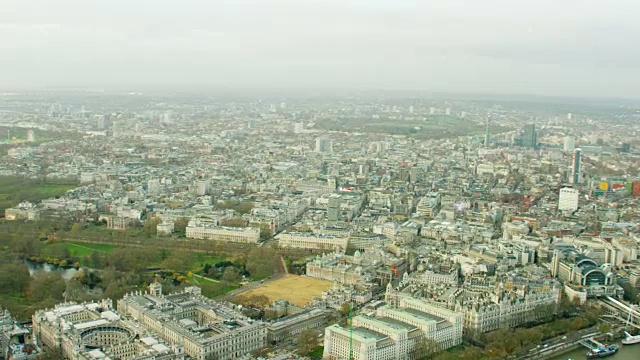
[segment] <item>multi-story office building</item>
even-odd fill
[[[281,248],[292,248],[316,250],[320,250],[345,252],[348,245],[349,239],[348,237],[343,237],[305,232],[290,232],[288,231],[278,234],[275,238]]]
[[[561,188],[559,194],[558,209],[562,211],[563,213],[568,212],[574,212],[578,209],[579,193],[578,189],[570,188]]]
[[[368,315],[359,315],[353,318],[353,330],[336,325],[329,326],[325,330],[323,359],[333,360],[350,358],[350,349],[353,348],[353,359],[368,360],[414,359],[422,355],[415,352],[416,345],[425,339],[434,340],[440,349],[446,349],[458,345],[462,342],[462,336],[463,322],[461,313],[442,308],[414,298],[403,296],[387,296],[387,305],[378,308],[374,314]]]
[[[333,142],[327,137],[320,137],[316,139],[315,147],[315,151],[319,153],[332,153],[333,151]]]
[[[312,308],[295,314],[289,315],[267,324],[268,334],[268,343],[278,343],[282,341],[293,339],[298,337],[302,331],[310,329],[314,330],[324,328],[326,325],[331,314],[331,310]]]
[[[341,196],[337,194],[332,194],[328,200],[327,213],[327,217],[329,221],[340,221],[342,217],[341,216]]]
[[[256,227],[228,227],[220,226],[195,220],[190,220],[186,229],[186,238],[206,239],[226,242],[249,243],[258,243],[260,239],[260,229]]]
[[[0,359],[13,360],[38,360],[41,356],[41,349],[34,344],[30,330],[17,321],[10,313],[9,310],[0,308]]]
[[[440,208],[441,202],[441,194],[434,192],[428,194],[420,199],[416,207],[416,213],[425,215],[426,216],[434,217],[438,212]]]

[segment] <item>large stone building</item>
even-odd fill
[[[554,252],[550,267],[552,276],[556,277],[564,283],[567,294],[573,299],[578,298],[582,302],[588,298],[604,296],[621,296],[623,292],[622,288],[615,283],[615,277],[611,263],[607,263],[600,265],[593,259],[577,252],[574,247],[558,247]],[[611,256],[605,256],[606,260],[612,261]],[[622,258],[621,253],[619,258]]]
[[[183,347],[179,345],[166,345],[135,323],[124,320],[112,309],[111,300],[107,299],[99,302],[78,304],[74,303],[66,303],[60,304],[51,309],[37,311],[33,316],[33,333],[39,344],[50,349],[59,349],[65,359],[76,360],[121,359],[162,360],[182,360],[186,358]]]
[[[345,252],[349,242],[349,237],[341,237],[330,235],[310,233],[311,232],[284,232],[277,235],[275,238],[281,248],[303,249],[333,251]]]
[[[307,263],[306,270],[307,276],[340,283],[347,285],[357,285],[364,287],[373,285],[384,286],[391,281],[399,279],[399,275],[404,273],[407,269],[406,263],[404,259],[396,257],[391,254],[381,251],[375,251],[362,253],[358,251],[352,256],[336,253],[330,253],[318,256],[313,260]]]
[[[387,298],[388,305],[377,308],[375,314],[365,315],[359,315],[353,318],[353,331],[338,325],[333,325],[325,329],[324,348],[323,359],[330,360],[349,359],[351,344],[353,349],[353,359],[360,360],[369,360],[414,359],[422,355],[415,352],[416,346],[426,339],[434,340],[439,349],[446,349],[458,345],[462,342],[462,333],[463,325],[462,314],[443,308],[432,305],[424,301],[405,296],[392,296]]]
[[[535,316],[539,316],[542,310],[555,309],[560,297],[560,287],[555,287],[549,291],[543,292],[528,292],[524,289],[519,292],[506,293],[503,284],[499,284],[495,293],[487,297],[475,296],[468,296],[466,300],[457,303],[455,309],[463,314],[465,331],[471,333],[482,333],[505,328],[513,328],[523,324],[537,320]]]
[[[41,350],[34,344],[30,330],[15,320],[7,309],[0,308],[0,359],[13,360],[34,360],[39,359],[41,355]]]
[[[275,321],[267,324],[268,332],[268,343],[273,344],[278,343],[283,341],[297,338],[302,331],[309,329],[319,329],[325,327],[331,314],[330,310],[316,308],[312,308],[301,312],[286,316]]]
[[[255,227],[229,227],[219,226],[195,220],[190,220],[186,229],[186,238],[205,239],[227,242],[246,243],[258,243],[260,239],[260,229]]]
[[[222,304],[214,302],[200,294],[200,288],[194,287],[187,288],[182,292],[163,296],[160,283],[152,283],[149,293],[130,293],[118,302],[118,311],[125,316],[138,322],[150,331],[156,333],[168,343],[183,346],[186,354],[197,360],[217,359],[222,360],[237,358],[263,349],[267,343],[267,327],[261,322],[251,320],[233,309]]]

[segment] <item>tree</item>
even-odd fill
[[[57,348],[46,348],[39,358],[41,360],[56,360],[63,359],[64,357],[61,349],[56,347]]]
[[[247,257],[247,263],[246,267],[253,278],[264,278],[272,275],[277,270],[277,262],[279,261],[279,257],[275,250],[269,247],[263,246],[261,247],[255,248],[250,251]]]
[[[248,221],[246,219],[240,218],[229,218],[227,219],[223,219],[220,221],[220,225],[224,226],[233,227],[245,227],[248,225]]]
[[[610,324],[606,322],[602,322],[598,327],[598,331],[601,333],[608,333],[611,329],[611,328]]]
[[[178,272],[185,272],[191,269],[191,265],[193,262],[193,252],[176,251],[171,253],[169,257],[162,261],[161,266],[168,270],[172,270]]]
[[[340,313],[342,316],[346,316],[350,314],[351,308],[349,302],[346,302],[342,304],[340,308]]]
[[[35,302],[39,302],[47,299],[51,299],[55,301],[59,301],[63,300],[63,294],[66,289],[66,284],[60,273],[56,272],[48,272],[46,273],[40,273],[33,277],[29,285],[29,300]]]
[[[144,223],[143,228],[144,232],[147,237],[151,237],[157,235],[157,226],[161,221],[160,217],[155,217],[149,220],[148,220]]]
[[[188,226],[189,218],[179,218],[174,221],[174,229],[176,233],[186,234],[186,227]]]
[[[0,265],[0,293],[4,294],[23,293],[27,290],[30,279],[29,271],[26,265],[20,264],[13,264],[9,263]]]
[[[316,349],[319,345],[318,337],[315,331],[310,329],[307,329],[302,331],[298,337],[298,353],[301,355],[306,355],[310,353]]]
[[[90,258],[90,262],[92,267],[99,269],[103,267],[103,258],[99,252],[95,251],[93,251]]]
[[[417,360],[421,360],[432,359],[435,354],[439,351],[438,343],[434,340],[426,337],[422,337],[415,341],[414,346],[412,351],[413,353],[413,358]]]
[[[239,273],[238,269],[233,266],[227,266],[224,271],[221,280],[230,283],[236,283],[240,281],[241,279],[240,273]]]
[[[68,281],[66,285],[65,296],[67,300],[77,301],[82,300],[84,293],[84,288],[82,284],[79,280],[73,278]]]

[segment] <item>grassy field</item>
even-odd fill
[[[214,265],[219,262],[223,261],[224,259],[215,255],[211,254],[201,253],[195,253],[194,260],[190,271],[201,271],[205,264]]]
[[[323,352],[324,348],[323,346],[319,346],[319,347],[314,350],[314,351],[309,354],[310,357],[319,358],[320,358],[323,356]]]
[[[0,303],[3,307],[7,308],[11,311],[12,315],[17,316],[21,318],[30,318],[25,315],[29,313],[30,304],[27,298],[22,294],[13,294],[11,295],[0,295]]]
[[[0,177],[0,210],[14,206],[23,201],[39,202],[44,199],[64,195],[66,191],[77,187],[73,184],[55,183],[46,183],[36,180],[17,177]]]
[[[280,299],[284,299],[298,306],[303,306],[308,304],[311,299],[322,295],[322,292],[332,287],[332,282],[301,276],[287,274],[280,279],[269,282],[258,288],[243,294],[248,296],[257,295],[265,295],[272,301]]]
[[[83,243],[66,242],[64,243],[72,256],[84,257],[85,256],[91,256],[93,252],[97,252],[108,253],[112,251],[118,247],[114,245],[99,244]]]

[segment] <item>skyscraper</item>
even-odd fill
[[[566,152],[570,152],[574,150],[575,148],[576,142],[574,138],[570,137],[565,137],[564,140],[564,146],[563,150]]]
[[[491,115],[488,115],[486,121],[486,128],[484,142],[484,146],[487,147],[489,146],[491,140],[490,137],[490,127]]]
[[[535,126],[535,124],[528,124],[524,129],[523,135],[522,138],[522,146],[532,148],[536,148],[537,146],[537,132]]]
[[[315,151],[319,153],[329,153],[333,152],[332,143],[332,142],[329,138],[325,137],[320,137],[316,139]]]
[[[581,149],[577,148],[578,149],[575,149],[573,154],[572,169],[572,175],[571,180],[572,184],[580,184],[581,180],[581,173],[580,169],[581,165]]]
[[[329,221],[340,221],[341,219],[341,199],[340,195],[334,194],[329,197],[328,201],[327,216]]]

